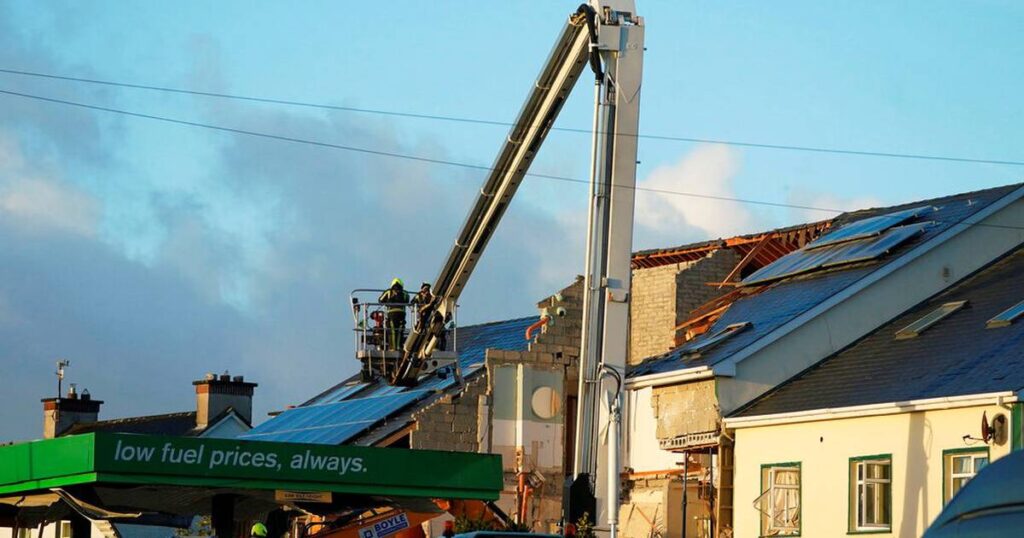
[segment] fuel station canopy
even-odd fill
[[[382,448],[156,436],[97,432],[0,447],[0,526],[28,527],[77,515],[90,519],[129,523],[183,526],[196,514],[213,514],[215,519],[239,521],[259,519],[276,510],[290,508],[313,514],[337,514],[384,506],[415,511],[438,511],[433,499],[496,501],[502,488],[502,469],[499,455]]]

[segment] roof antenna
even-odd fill
[[[57,397],[58,399],[62,397],[62,382],[64,378],[65,374],[65,368],[69,366],[71,361],[62,359],[57,361],[57,369],[55,373],[57,377],[58,381],[58,386]]]

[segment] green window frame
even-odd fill
[[[893,488],[892,453],[855,457],[849,458],[848,479],[848,534],[891,533],[893,521],[892,504]]]
[[[985,466],[991,462],[989,446],[983,447],[970,447],[944,450],[942,454],[943,458],[943,498],[944,504],[949,502],[962,487]],[[966,463],[967,467],[961,466]]]
[[[801,462],[785,462],[781,463],[762,464],[760,476],[760,494],[754,501],[754,507],[760,514],[760,536],[800,536],[802,527],[802,477]],[[792,482],[795,471],[795,483]]]

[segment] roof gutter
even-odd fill
[[[811,410],[763,415],[732,417],[724,419],[724,423],[727,428],[737,429],[829,420],[887,415],[930,410],[941,410],[988,405],[1003,405],[1019,401],[1018,395],[1012,391],[1004,391],[990,393],[923,399]]]
[[[983,221],[1024,197],[1024,187],[1019,187],[947,229],[938,235],[912,249],[833,295],[821,303],[796,317],[720,362],[719,365],[730,364],[734,366],[782,338],[794,330],[868,287],[893,273],[976,224]],[[721,375],[730,375],[723,371]]]
[[[680,384],[682,383],[713,378],[716,373],[708,366],[690,368],[629,378],[625,382],[625,386],[627,390],[635,390],[643,388]]]

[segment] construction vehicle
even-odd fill
[[[384,305],[353,298],[353,307],[361,337],[356,346],[365,374],[381,376],[395,386],[413,386],[422,375],[458,363],[456,349],[439,351],[439,343],[452,328],[457,300],[581,73],[589,65],[594,75],[594,103],[585,279],[573,476],[564,516],[567,521],[577,521],[585,511],[593,518],[598,530],[616,536],[619,470],[621,384],[626,362],[628,333],[634,200],[644,27],[632,0],[591,0],[578,8],[569,18],[501,148],[432,288],[437,299],[431,307],[413,314],[435,322],[413,322],[400,350],[383,345],[367,325]],[[600,474],[605,480],[591,481]]]

